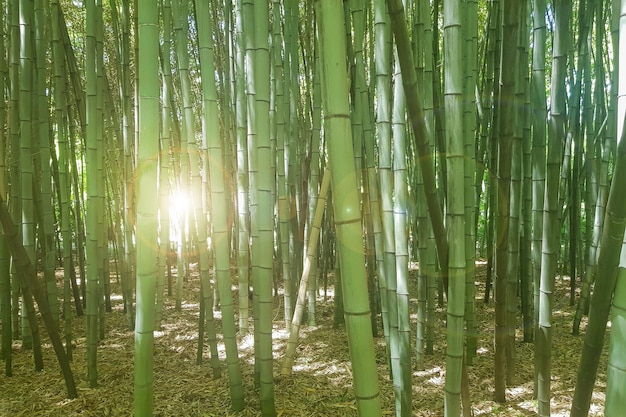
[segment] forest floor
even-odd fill
[[[123,312],[120,289],[113,276],[113,311],[105,316],[105,338],[98,346],[98,388],[92,389],[86,379],[86,344],[83,318],[73,319],[74,349],[72,366],[79,392],[78,399],[68,400],[53,350],[43,330],[45,370],[35,373],[31,352],[23,350],[19,341],[13,343],[13,376],[9,378],[0,373],[0,416],[130,416],[133,409],[133,361],[134,335]],[[182,311],[175,311],[173,297],[166,297],[162,329],[155,334],[154,373],[154,408],[156,416],[260,416],[259,396],[253,381],[253,344],[251,335],[238,336],[246,405],[245,411],[238,413],[230,412],[228,380],[224,363],[225,354],[221,346],[222,378],[212,378],[206,343],[203,364],[196,365],[199,284],[197,276],[193,274],[185,284]],[[274,343],[275,404],[278,416],[356,416],[346,329],[333,329],[333,303],[331,286],[328,299],[318,296],[316,327],[303,325],[292,376],[281,378],[280,373],[288,333],[284,330],[282,299],[275,298]],[[493,360],[494,314],[493,301],[483,304],[485,265],[478,264],[476,310],[479,329],[478,353],[473,366],[468,367],[472,408],[475,416],[536,416],[537,404],[533,397],[533,345],[521,342],[521,329],[517,333],[515,382],[506,390],[507,404],[493,402]],[[558,277],[554,299],[552,358],[552,416],[568,416],[575,384],[583,337],[570,335],[575,307],[569,305],[569,277]],[[426,357],[423,369],[418,371],[413,365],[413,415],[422,417],[443,416],[445,368],[445,309],[437,308],[434,354]],[[383,415],[394,415],[393,383],[390,382],[383,337],[375,339]],[[589,416],[603,416],[606,373],[606,350],[605,346]],[[416,280],[412,278],[411,299],[412,339],[415,327]],[[580,327],[583,336],[586,323],[585,319]]]

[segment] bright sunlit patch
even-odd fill
[[[254,335],[250,334],[245,334],[241,340],[240,345],[240,349],[243,350],[254,347]]]
[[[181,189],[177,189],[172,192],[170,199],[170,219],[177,221],[182,221],[184,218],[186,213],[191,207],[192,200],[188,193]]]

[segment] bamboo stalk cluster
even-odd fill
[[[626,368],[620,355],[625,346],[624,221],[626,214],[623,79],[619,66],[623,2],[491,1],[317,0],[313,2],[263,1],[87,0],[81,5],[58,0],[0,0],[6,15],[0,13],[0,222],[0,321],[5,375],[11,375],[11,340],[33,351],[37,370],[43,367],[34,298],[58,357],[70,398],[77,395],[72,373],[72,320],[85,315],[89,386],[98,386],[98,344],[105,336],[106,312],[112,310],[112,284],[119,284],[128,325],[135,330],[135,415],[152,415],[154,408],[154,333],[161,328],[166,297],[175,299],[175,314],[184,308],[183,290],[196,270],[200,279],[197,362],[203,362],[207,339],[213,377],[220,377],[225,360],[232,411],[242,411],[249,402],[238,340],[249,335],[254,341],[254,386],[258,389],[262,416],[276,416],[273,365],[281,360],[283,377],[291,375],[301,325],[317,325],[316,301],[334,288],[335,327],[346,326],[358,415],[381,416],[380,380],[393,384],[396,416],[412,416],[415,405],[412,369],[435,351],[436,308],[446,308],[444,414],[448,416],[471,415],[469,379],[478,344],[476,261],[487,262],[484,302],[494,301],[494,399],[506,403],[506,388],[520,384],[516,371],[516,328],[522,327],[524,342],[534,343],[536,408],[540,416],[550,416],[553,316],[556,276],[570,276],[570,304],[577,304],[572,331],[575,336],[588,315],[571,416],[587,416],[608,318],[612,319],[605,415],[620,416]],[[379,377],[374,345],[381,323],[390,375]],[[284,358],[275,356],[274,327],[283,325],[290,333]],[[411,298],[417,301],[417,326],[411,330]],[[412,286],[409,265],[418,262],[417,282]],[[58,283],[54,269],[62,267],[63,279]],[[111,282],[111,264],[118,282]]]

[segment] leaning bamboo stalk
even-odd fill
[[[291,324],[289,336],[284,360],[281,372],[282,376],[287,376],[291,375],[293,366],[295,351],[298,341],[300,327],[304,310],[309,277],[313,260],[317,250],[323,215],[326,202],[326,197],[330,184],[330,177],[328,169],[325,169],[313,219],[307,252],[299,287],[295,308]]]
[[[45,291],[36,278],[37,274],[35,268],[18,236],[18,231],[17,227],[13,222],[5,203],[2,197],[0,197],[0,224],[2,227],[2,232],[15,263],[15,267],[18,273],[23,289],[28,289],[37,303],[39,312],[48,334],[55,353],[57,357],[66,386],[68,400],[78,397],[75,382],[69,361],[63,346],[58,328],[53,318]]]

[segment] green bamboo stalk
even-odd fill
[[[500,79],[500,95],[499,99],[500,119],[498,147],[498,193],[496,237],[495,302],[496,315],[495,350],[494,361],[495,365],[495,396],[497,402],[505,402],[505,392],[507,368],[512,365],[511,358],[508,354],[507,332],[511,325],[507,318],[507,305],[511,300],[511,296],[506,294],[512,290],[507,282],[509,275],[510,221],[511,187],[512,149],[516,115],[513,98],[515,93],[515,85],[516,79],[514,71],[502,71]],[[517,53],[519,14],[519,5],[514,2],[504,2],[502,11],[505,17],[502,41],[502,65],[507,68],[515,68],[517,64]]]
[[[414,135],[415,144],[420,162],[420,166],[424,182],[429,217],[432,224],[440,267],[443,272],[447,274],[448,254],[448,244],[443,223],[443,212],[438,198],[432,154],[428,143],[432,133],[427,131],[424,122],[422,100],[418,88],[413,56],[406,23],[404,9],[401,0],[387,0],[392,23],[391,27],[395,37],[399,61],[402,73],[402,77],[407,103],[407,108]]]
[[[397,333],[398,369],[393,371],[394,385],[396,389],[396,415],[401,416],[411,416],[411,376],[409,308],[408,273],[408,201],[406,155],[406,104],[404,92],[402,86],[402,76],[396,59],[394,78],[394,98],[392,118],[393,150],[393,196],[392,217],[394,236],[395,259],[392,266],[396,280],[395,291],[397,315]],[[388,190],[387,194],[392,194]]]
[[[571,411],[571,417],[581,417],[587,415],[596,378],[600,355],[603,344],[609,312],[609,308],[618,274],[619,260],[626,222],[626,196],[623,192],[626,179],[626,138],[623,133],[617,148],[616,159],[606,212],[604,227],[605,232],[602,236],[597,268],[597,277],[590,304],[589,321],[585,337]]]
[[[464,136],[469,132],[464,132],[463,117],[463,42],[463,21],[466,11],[458,1],[444,1],[444,18],[443,22],[444,38],[444,69],[445,83],[444,98],[446,122],[446,167],[447,187],[446,208],[447,218],[446,223],[449,246],[447,322],[446,369],[444,411],[447,417],[458,417],[461,412],[461,377],[463,365],[464,341],[464,330],[466,263],[465,219],[465,169]]]
[[[52,203],[52,183],[50,162],[51,160],[50,139],[49,107],[47,89],[47,75],[48,71],[46,59],[47,48],[49,43],[46,37],[46,17],[49,11],[46,7],[43,0],[36,0],[34,6],[35,53],[36,79],[34,87],[37,106],[38,124],[36,128],[39,152],[37,152],[39,164],[41,191],[41,221],[42,231],[40,231],[42,248],[44,253],[43,260],[44,276],[54,320],[58,323],[60,310],[59,293],[56,283],[55,271],[56,255],[55,257],[54,214]]]
[[[304,150],[303,141],[298,140],[300,136],[298,115],[301,111],[300,84],[299,78],[302,71],[300,67],[300,54],[298,48],[300,12],[296,2],[283,2],[284,10],[284,21],[285,63],[284,92],[288,110],[287,117],[287,127],[288,135],[286,145],[286,154],[287,166],[286,179],[289,196],[290,225],[289,244],[292,249],[289,253],[290,258],[289,262],[290,276],[295,277],[300,276],[302,268],[303,253],[303,219],[301,211],[303,207],[301,199],[302,195],[302,187],[301,168],[304,163]],[[292,305],[296,302],[293,296],[291,300]]]
[[[546,27],[545,18],[546,4],[545,0],[533,0],[533,10],[537,10],[533,15],[533,47],[531,87],[532,116],[532,153],[531,157],[532,173],[532,240],[531,244],[532,262],[533,297],[533,318],[535,330],[538,325],[540,277],[541,271],[541,249],[543,230],[542,214],[545,185],[546,135],[546,124],[547,116],[545,78],[545,49]]]
[[[341,2],[337,0],[321,0],[316,3],[316,15],[319,26],[319,38],[321,55],[324,117],[328,143],[329,168],[332,173],[332,186],[334,198],[334,213],[343,279],[344,306],[351,359],[353,368],[356,405],[359,416],[381,416],[381,411],[377,373],[370,322],[370,317],[363,249],[361,243],[361,219],[355,170],[352,143],[344,139],[352,137],[350,122],[348,98],[348,86],[346,80],[346,51],[343,10]]]
[[[553,57],[550,105],[550,122],[548,132],[546,178],[544,200],[542,249],[538,322],[536,363],[537,369],[537,388],[538,412],[540,416],[550,416],[551,385],[551,360],[553,295],[559,245],[560,210],[558,206],[559,202],[559,184],[560,158],[562,143],[565,139],[566,107],[566,73],[570,18],[571,11],[566,4],[558,3],[555,13],[556,23],[555,38],[553,50]]]
[[[97,116],[95,126],[97,173],[96,183],[97,191],[97,222],[95,232],[95,238],[97,242],[96,256],[98,280],[97,291],[98,307],[98,341],[103,340],[105,336],[105,284],[107,278],[105,272],[105,263],[108,264],[108,253],[105,243],[107,241],[106,212],[106,176],[104,168],[105,133],[104,118],[105,72],[104,61],[104,28],[102,0],[96,0],[95,44],[96,88],[95,103]]]
[[[159,166],[159,237],[160,242],[158,259],[159,265],[156,292],[155,319],[155,328],[160,330],[162,321],[166,275],[168,269],[171,239],[170,232],[170,201],[172,188],[170,184],[173,172],[170,160],[170,153],[172,122],[170,102],[172,98],[171,65],[169,58],[171,54],[171,34],[172,30],[171,13],[171,0],[161,0],[160,4],[162,17],[163,38],[160,55],[162,72],[161,105],[161,126]]]
[[[193,109],[193,100],[190,73],[190,64],[187,49],[187,44],[189,36],[189,24],[187,18],[189,14],[189,4],[185,2],[176,2],[172,12],[178,28],[176,39],[176,49],[179,66],[184,118],[181,140],[186,143],[187,157],[189,163],[190,185],[188,190],[190,210],[189,229],[198,249],[202,304],[203,310],[199,317],[197,363],[201,363],[204,342],[205,321],[208,317],[209,338],[212,342],[212,350],[217,351],[216,339],[212,308],[213,304],[212,293],[209,274],[210,264],[207,242],[206,201],[206,188],[203,183],[201,172],[207,174],[201,163],[208,164],[207,155],[200,161],[198,146],[195,133],[195,119]],[[207,47],[204,41],[210,39],[210,34],[202,33],[206,38],[202,39],[200,33],[198,37],[204,42],[201,46],[201,52],[205,54]],[[209,19],[208,9],[204,8],[197,10],[205,20]],[[177,290],[181,288],[181,275],[179,272]],[[203,139],[203,145],[206,150],[206,135]],[[206,68],[210,73],[214,73],[214,68]]]
[[[270,62],[268,37],[269,33],[269,3],[256,1],[254,5],[254,14],[255,62],[254,81],[256,92],[256,122],[257,126],[256,149],[258,161],[258,171],[257,194],[258,208],[254,219],[259,229],[257,247],[253,245],[252,252],[253,270],[253,281],[256,285],[254,289],[258,294],[258,346],[259,352],[257,358],[259,362],[261,409],[263,416],[275,416],[273,372],[272,327],[272,314],[273,228],[273,207],[272,192],[275,176],[271,166],[266,161],[275,160],[271,152],[269,119],[268,119],[270,99]]]
[[[30,261],[34,262],[36,258],[35,239],[35,225],[33,195],[33,187],[34,175],[32,142],[33,132],[33,95],[34,58],[32,48],[33,3],[26,0],[19,0],[19,28],[20,38],[19,67],[20,71],[19,82],[19,110],[20,164],[20,184],[22,241],[27,251]],[[27,349],[38,348],[33,343],[30,326],[25,304],[22,304],[21,312],[22,322],[22,347]]]
[[[136,189],[137,195],[137,300],[135,338],[135,354],[134,407],[136,416],[149,416],[153,414],[154,386],[153,359],[155,320],[155,296],[157,269],[157,244],[158,208],[153,199],[158,192],[157,172],[158,164],[160,124],[153,122],[159,118],[160,108],[160,87],[158,71],[159,31],[158,8],[155,1],[141,0],[138,4],[138,34],[139,52],[138,63],[141,70],[139,74],[138,154],[137,167],[138,172]]]
[[[100,0],[89,0],[86,4],[86,45],[87,49],[85,69],[86,73],[86,103],[89,122],[86,127],[86,136],[85,140],[87,148],[86,155],[87,197],[86,207],[87,253],[86,302],[87,361],[88,379],[91,387],[96,387],[98,378],[97,369],[98,317],[98,253],[97,249],[98,199],[98,171],[97,126],[100,115],[97,108],[97,80],[96,37],[97,7]]]
[[[420,169],[415,170],[416,182],[417,211],[418,223],[417,227],[419,268],[418,273],[418,323],[416,329],[416,348],[418,364],[423,361],[423,355],[433,353],[434,317],[434,303],[436,275],[435,254],[433,243],[434,238],[431,224],[428,220],[428,214],[423,179]],[[420,32],[416,39],[418,45],[416,59],[418,70],[422,67],[422,76],[418,78],[423,94],[425,129],[431,136],[435,129],[435,121],[433,105],[433,31],[431,21],[430,5],[425,2],[420,2],[418,8],[418,16]]]
[[[374,94],[373,85],[366,82],[368,75],[370,75],[375,84],[376,76],[371,72],[375,69],[374,54],[374,47],[365,41],[362,52],[357,52],[356,81],[360,91],[360,97],[355,97],[355,111],[362,120],[363,130],[364,164],[363,182],[364,180],[363,204],[365,228],[367,235],[367,260],[368,284],[370,296],[370,309],[372,313],[372,329],[374,337],[378,337],[378,316],[382,309],[377,271],[382,269],[383,265],[382,240],[382,231],[380,211],[380,190],[376,168],[377,164],[375,152],[376,141],[374,115]],[[362,16],[365,33],[374,34],[374,5],[366,4]],[[389,42],[391,37],[389,27],[386,25],[385,35]],[[392,51],[392,45],[387,43],[387,52]],[[384,2],[380,2],[381,6],[385,7]],[[369,68],[370,74],[366,74]]]
[[[401,379],[402,371],[400,367],[400,351],[398,327],[398,315],[396,259],[393,195],[394,184],[392,151],[395,119],[392,110],[393,99],[400,94],[399,89],[402,85],[396,82],[395,86],[396,90],[391,90],[390,86],[381,86],[383,81],[391,82],[391,60],[385,62],[385,58],[381,55],[381,72],[379,81],[381,109],[379,113],[381,117],[379,123],[380,134],[379,139],[379,172],[381,191],[381,214],[383,237],[383,274],[385,283],[386,293],[380,295],[385,297],[387,310],[388,322],[389,344],[388,348],[391,376],[394,380],[394,390],[396,401],[401,399]],[[400,412],[401,406],[396,403],[396,411]],[[382,103],[382,100],[387,100],[387,103]],[[389,66],[383,67],[384,63]],[[398,78],[399,82],[403,78]]]
[[[467,4],[464,20],[464,66],[465,78],[463,88],[463,108],[464,114],[463,118],[464,132],[464,178],[465,184],[464,188],[465,218],[465,267],[466,271],[465,282],[465,311],[464,316],[466,328],[466,344],[465,348],[467,365],[471,365],[477,349],[477,332],[475,307],[476,279],[475,267],[476,255],[476,229],[473,220],[477,213],[476,204],[476,148],[475,141],[477,136],[476,131],[477,122],[476,117],[476,88],[477,68],[478,6],[477,1],[471,0]]]
[[[188,1],[174,0],[172,4],[172,9],[175,51],[178,62],[179,81],[182,100],[180,112],[182,116],[180,126],[180,177],[178,190],[184,197],[189,193],[189,201],[177,207],[178,221],[177,273],[175,290],[176,310],[180,311],[182,307],[183,286],[188,276],[188,250],[187,246],[190,242],[192,233],[190,222],[193,222],[194,211],[189,206],[193,199],[192,195],[200,191],[193,185],[194,177],[197,181],[198,169],[197,161],[195,157],[195,123],[193,109],[193,101],[189,68],[190,60],[188,52],[189,34],[189,28],[187,19],[188,13]]]
[[[506,383],[510,386],[515,385],[516,367],[515,357],[516,343],[515,335],[518,305],[517,297],[520,278],[520,242],[522,198],[522,138],[523,132],[522,125],[523,121],[521,112],[517,109],[514,113],[513,125],[511,127],[511,146],[510,187],[508,249],[506,287],[506,359],[507,363],[506,372]],[[525,33],[525,2],[521,1],[517,6],[520,10],[518,14],[519,19],[517,31],[515,63],[512,70],[514,86],[506,94],[512,94],[515,103],[519,103],[519,109],[524,102],[523,95],[523,76],[524,72],[520,67],[523,58],[520,50],[526,41],[526,37],[518,34]],[[502,96],[508,100],[510,96]]]
[[[369,183],[379,182],[381,191],[377,209],[378,215],[378,241],[376,247],[378,262],[377,266],[382,320],[388,360],[391,360],[390,342],[391,334],[391,319],[389,310],[387,294],[388,282],[391,278],[389,274],[394,272],[387,269],[388,262],[386,253],[389,249],[390,236],[388,236],[389,228],[385,226],[389,220],[387,215],[389,204],[388,197],[382,193],[389,181],[390,162],[388,162],[390,149],[391,127],[391,60],[393,47],[392,43],[390,21],[384,0],[378,0],[374,2],[375,25],[374,30],[375,36],[378,41],[375,46],[376,90],[376,127],[379,144],[378,163],[379,177]]]
[[[8,54],[9,68],[8,74],[9,84],[9,108],[8,131],[11,149],[20,150],[20,124],[19,101],[20,88],[19,83],[20,44],[19,21],[19,10],[18,3],[14,1],[8,3],[8,17],[9,37],[10,41]],[[21,188],[20,163],[20,152],[15,152],[15,157],[10,160],[10,172],[11,186],[9,190],[9,210],[13,219],[21,219],[21,203],[20,192]],[[19,339],[20,335],[19,312],[19,297],[20,291],[19,280],[15,280],[14,284],[11,288],[11,317],[12,339]],[[13,274],[14,268],[11,269]]]
[[[616,417],[623,414],[623,406],[626,400],[626,394],[623,389],[626,383],[626,365],[623,353],[626,343],[626,242],[622,247],[620,264],[611,311],[611,328],[609,348],[609,354],[607,370],[607,386],[606,390],[605,417]]]
[[[626,186],[626,131],[624,127],[624,99],[618,99],[619,106],[617,111],[621,118],[617,126],[618,138],[613,175],[607,203],[597,265],[597,276],[590,304],[589,319],[585,337],[571,411],[571,417],[587,416],[596,378],[601,350],[603,346],[610,306],[619,272],[620,255],[626,223],[626,195],[623,191]],[[617,52],[620,57],[624,52],[624,42],[620,40]],[[620,82],[619,95],[621,96],[624,90],[624,85]],[[624,14],[619,12],[619,21],[623,22]],[[619,336],[620,329],[618,326],[617,331]],[[619,61],[615,59],[616,66]]]
[[[325,169],[314,213],[314,220],[312,224],[307,248],[307,252],[302,275],[300,279],[300,286],[298,292],[295,309],[289,330],[289,336],[285,352],[285,356],[281,371],[282,376],[288,376],[292,374],[295,351],[298,344],[299,331],[301,324],[304,311],[307,286],[310,275],[312,262],[316,255],[320,234],[322,220],[326,203],[326,197],[330,184],[330,175],[328,170]]]
[[[227,216],[228,218],[227,198],[222,157],[223,153],[219,130],[217,94],[213,77],[214,69],[214,62],[213,51],[209,44],[202,42],[201,59],[201,65],[203,100],[202,124],[203,128],[203,141],[207,147],[207,159],[211,161],[208,167],[208,176],[210,180],[210,207],[213,219],[213,227],[212,242],[214,242],[215,268],[215,275],[220,294],[224,340],[232,408],[238,412],[244,408],[244,396],[236,340],[236,329],[232,293],[230,287],[230,273]],[[208,11],[196,2],[199,36],[208,40],[211,32],[211,21],[208,16]],[[209,304],[205,308],[212,308]]]
[[[124,259],[121,278],[125,312],[127,316],[130,328],[134,328],[134,319],[133,284],[136,278],[136,256],[133,235],[135,224],[135,208],[133,196],[134,172],[135,165],[134,160],[134,152],[135,132],[133,111],[134,105],[134,90],[131,84],[130,31],[131,22],[130,9],[130,0],[122,0],[121,17],[121,28],[122,32],[121,47],[121,63],[122,71],[120,75],[121,82],[123,146],[124,150],[123,165],[124,189],[124,240]]]
[[[5,236],[0,236],[0,320],[2,323],[2,344],[0,352],[0,356],[5,362],[5,376],[12,376],[12,345],[11,292],[10,269],[10,255]],[[0,42],[0,126],[5,126],[7,121],[7,94],[6,89],[7,85],[8,65],[6,54],[6,46],[5,42]],[[8,194],[8,183],[7,179],[9,170],[6,161],[7,145],[9,142],[9,131],[1,128],[0,133],[0,197],[6,201]],[[0,37],[6,37],[4,14],[0,14]],[[0,2],[0,9],[5,10],[5,2]]]
[[[287,113],[287,102],[284,91],[285,78],[284,63],[281,57],[283,50],[282,34],[277,24],[273,26],[274,33],[272,46],[274,55],[274,80],[276,114],[275,118],[276,128],[276,149],[277,201],[280,241],[281,263],[284,293],[284,320],[288,327],[293,318],[294,302],[293,292],[296,287],[292,278],[290,268],[290,260],[289,237],[291,233],[289,194],[286,181],[286,166],[288,153],[286,148],[287,132],[287,122],[285,117]],[[273,2],[274,22],[280,21],[280,6],[278,1]]]
[[[532,250],[532,159],[532,122],[531,71],[524,71],[520,75],[519,84],[524,87],[521,92],[524,105],[522,115],[522,170],[523,174],[522,193],[522,237],[520,245],[520,283],[521,305],[523,320],[523,341],[529,343],[534,341],[533,291]],[[530,68],[529,63],[530,58],[528,37],[520,35],[523,41],[520,65],[521,68]],[[528,14],[522,13],[522,19],[520,23],[523,27],[519,34],[526,33],[530,27],[530,22],[523,17]],[[525,2],[526,11],[528,12],[532,6],[531,2]]]
[[[238,0],[235,12],[235,74],[235,119],[237,166],[237,223],[238,234],[237,262],[239,293],[239,326],[240,332],[245,333],[248,329],[248,320],[249,300],[248,296],[249,280],[250,249],[249,244],[249,214],[248,181],[247,127],[247,103],[245,94],[244,43],[242,28],[242,1]]]
[[[64,284],[63,299],[63,315],[65,327],[66,349],[68,357],[72,359],[72,318],[70,284],[71,276],[70,272],[72,243],[70,220],[70,201],[69,197],[70,185],[70,178],[68,173],[69,161],[69,148],[67,134],[66,115],[66,81],[64,75],[65,62],[58,17],[60,6],[58,0],[52,0],[51,5],[52,17],[52,41],[54,72],[54,95],[58,150],[60,202],[60,216],[63,245]]]
[[[322,178],[320,174],[321,119],[321,89],[319,69],[319,50],[315,43],[314,28],[313,3],[307,3],[308,7],[307,21],[311,21],[311,27],[307,30],[309,42],[301,48],[310,51],[306,61],[309,75],[307,86],[307,109],[309,114],[305,118],[308,122],[310,119],[311,140],[305,161],[309,174],[305,179],[307,186],[306,194],[308,198],[305,211],[307,216],[304,237],[312,226],[314,219],[316,200]],[[317,292],[319,285],[318,281],[319,267],[319,256],[315,255],[312,260],[311,269],[311,278],[308,285],[308,304],[307,309],[309,326],[317,325],[316,314],[316,306]],[[308,254],[308,248],[305,244],[304,251]],[[307,243],[305,238],[302,243]]]
[[[18,229],[12,220],[4,200],[0,197],[0,223],[2,226],[7,245],[15,262],[13,264],[18,274],[18,278],[24,290],[27,290],[28,297],[32,296],[37,303],[39,312],[46,328],[47,332],[56,355],[65,381],[68,399],[73,399],[77,397],[77,392],[75,383],[69,360],[65,354],[58,329],[52,317],[45,291],[41,286],[36,276],[36,270],[19,238]],[[34,307],[31,312],[33,319],[35,314]],[[32,301],[24,301],[32,306]]]

